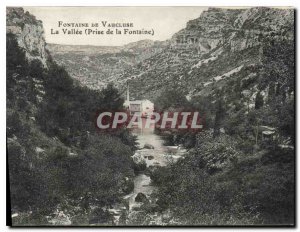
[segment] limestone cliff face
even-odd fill
[[[24,8],[7,7],[6,14],[6,33],[12,33],[16,35],[19,46],[23,48],[29,61],[36,59],[40,60],[45,67],[47,67],[47,61],[49,57],[47,50],[45,48],[46,45],[43,26],[41,21],[36,19],[35,17],[27,12],[24,12]]]
[[[201,52],[207,52],[215,48],[220,44],[224,42],[224,34],[228,31],[233,29],[233,25],[234,20],[238,14],[242,12],[242,10],[221,9],[217,8],[210,8],[206,11],[202,12],[199,18],[192,20],[188,22],[186,28],[182,30],[175,34],[172,38],[172,45],[175,49],[179,46],[184,47],[192,47],[197,48]]]
[[[228,47],[233,51],[237,51],[256,46],[260,44],[262,37],[273,36],[271,37],[289,38],[293,38],[293,27],[294,9],[288,9],[266,8],[258,7],[260,8],[238,9],[230,9],[210,8],[202,13],[199,18],[192,20],[188,22],[186,28],[180,31],[173,36],[171,40],[171,48],[192,48],[197,49],[199,53],[206,53],[214,49],[218,46]]]
[[[218,91],[223,91],[229,105],[233,105],[233,99],[238,99],[240,105],[245,104],[249,108],[254,107],[255,98],[259,91],[266,102],[271,83],[271,90],[281,82],[285,87],[279,91],[283,93],[292,93],[293,89],[291,84],[294,76],[291,66],[293,65],[294,23],[294,9],[286,9],[255,7],[256,8],[238,9],[210,8],[195,19],[188,22],[185,28],[174,35],[170,40],[170,44],[163,51],[140,63],[121,75],[120,84],[130,80],[131,90],[131,95],[137,99],[155,99],[166,88],[177,88],[186,92],[188,99],[199,96],[206,98],[216,99]],[[274,61],[279,62],[280,57],[285,57],[284,68],[277,72],[282,72],[278,78],[265,73],[275,69]]]

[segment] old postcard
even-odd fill
[[[290,7],[18,7],[6,7],[6,89],[8,186],[8,219],[13,226],[295,226],[295,31],[294,26],[295,10]]]

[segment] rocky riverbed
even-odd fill
[[[156,187],[151,184],[151,179],[149,175],[149,172],[159,166],[165,166],[169,164],[169,162],[175,162],[184,155],[186,150],[176,146],[165,146],[162,137],[154,133],[154,129],[149,129],[147,130],[133,132],[137,135],[139,146],[139,148],[133,156],[133,160],[138,168],[137,167],[136,175],[134,178],[134,188],[132,192],[124,197],[125,204],[114,206],[110,211],[114,216],[115,220],[114,220],[117,225],[133,225],[138,224],[143,225],[159,225],[163,224],[163,214],[157,212],[157,207],[156,200],[153,194],[157,190]]]

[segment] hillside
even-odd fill
[[[261,225],[294,225],[294,196],[295,120],[295,78],[294,9],[253,8],[240,10],[210,8],[198,18],[187,23],[187,27],[173,36],[170,47],[124,73],[122,78],[128,80],[135,98],[152,98],[156,106],[166,109],[178,106],[177,102],[182,102],[182,106],[201,112],[205,118],[205,130],[199,134],[186,133],[169,136],[167,143],[184,144],[191,149],[184,159],[174,165],[156,170],[151,176],[154,183],[159,187],[158,202],[168,213],[166,221],[172,225]]]
[[[141,62],[132,68],[127,69],[119,78],[120,82],[130,80],[130,85],[133,86],[133,96],[137,98],[147,98],[154,99],[165,88],[169,86],[183,89],[189,97],[195,95],[208,93],[212,94],[211,89],[226,85],[230,81],[239,78],[238,82],[247,78],[248,73],[243,71],[249,68],[253,70],[251,74],[253,76],[258,74],[264,53],[270,43],[293,43],[294,39],[293,10],[262,8],[254,8],[239,10],[210,8],[208,11],[204,11],[200,17],[187,23],[187,27],[174,35],[171,40],[170,45],[163,51]]]
[[[84,86],[94,89],[103,89],[108,83],[113,82],[118,83],[118,79],[125,69],[127,69],[152,56],[161,51],[166,46],[163,42],[147,40],[144,40],[117,47],[91,46],[66,45],[46,44],[52,56],[56,61],[56,62],[65,67],[72,77],[80,82]]]
[[[102,91],[95,91],[81,86],[71,78],[65,69],[59,66],[54,62],[46,49],[42,23],[26,12],[21,8],[7,8],[6,60],[7,106],[6,124],[7,142],[7,159],[8,163],[10,203],[13,226],[37,225],[61,225],[98,223],[103,224],[110,223],[113,217],[102,209],[120,201],[122,196],[132,191],[134,171],[131,157],[136,149],[135,138],[128,131],[123,130],[111,135],[98,133],[94,125],[94,118],[99,107],[114,110],[123,106],[122,98],[115,99],[120,93],[110,85]]]

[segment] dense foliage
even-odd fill
[[[120,196],[131,191],[133,187],[132,179],[133,173],[131,156],[136,148],[135,138],[126,129],[112,135],[98,133],[94,125],[96,112],[99,109],[122,109],[123,100],[116,89],[111,85],[101,92],[92,90],[82,87],[71,79],[66,71],[50,60],[46,68],[37,60],[28,62],[24,52],[18,45],[13,35],[7,34],[7,134],[9,173],[12,212],[24,213],[25,217],[18,217],[17,224],[40,224],[47,223],[46,216],[51,216],[56,210],[66,212],[71,217],[73,222],[88,223],[91,219],[88,215],[97,214],[97,221],[107,223],[109,219],[103,209],[119,201]],[[98,211],[94,213],[92,209],[96,207]],[[82,218],[76,218],[79,214]]]
[[[186,224],[205,225],[283,224],[292,224],[294,220],[294,155],[293,151],[284,149],[277,147],[273,150],[262,150],[253,154],[246,154],[239,149],[238,142],[229,136],[223,135],[213,138],[213,133],[206,132],[197,139],[199,143],[193,150],[191,150],[185,159],[179,161],[175,164],[156,170],[151,177],[155,184],[159,187],[158,198],[158,203],[162,211],[171,209],[170,221],[174,223],[178,222]]]
[[[239,81],[238,77],[215,91],[215,95],[201,96],[196,96],[186,105],[209,116],[204,131],[197,134],[188,133],[183,135],[179,133],[166,137],[168,145],[181,144],[190,149],[188,154],[176,163],[171,163],[166,167],[156,169],[151,175],[152,180],[159,190],[156,196],[161,212],[169,212],[168,223],[173,224],[218,225],[271,224],[294,224],[294,200],[295,196],[294,169],[294,139],[295,135],[294,112],[294,47],[291,41],[265,41],[261,56],[261,64],[254,67],[242,69],[241,73],[252,78]],[[164,101],[164,108],[172,107],[172,101]],[[185,98],[179,94],[175,97],[183,98],[179,102],[186,102]],[[162,94],[163,100],[165,95],[173,95],[166,92]],[[249,75],[256,72],[260,75]],[[250,99],[254,93],[255,99]]]

